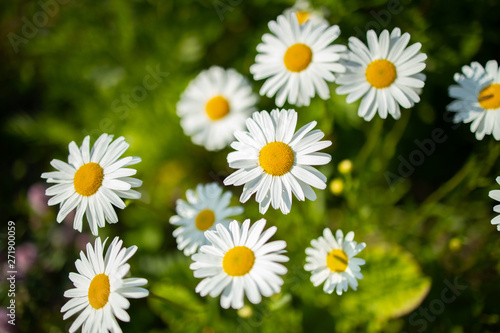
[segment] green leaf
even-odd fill
[[[358,256],[366,260],[366,265],[362,266],[362,272],[365,278],[359,281],[358,291],[349,290],[341,296],[340,305],[341,311],[335,309],[333,314],[337,317],[342,327],[351,326],[345,321],[350,321],[353,316],[367,318],[370,322],[370,327],[378,329],[391,318],[401,317],[411,312],[420,305],[428,293],[431,285],[431,279],[423,275],[418,263],[412,255],[399,246],[383,244],[375,246],[370,245]]]

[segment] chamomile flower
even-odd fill
[[[219,150],[225,147],[234,139],[233,132],[243,128],[245,120],[256,109],[257,95],[252,92],[252,88],[246,78],[233,69],[224,70],[220,67],[214,66],[206,70],[202,71],[187,87],[177,105],[177,113],[181,119],[181,125],[186,135],[190,136],[193,143],[203,146],[210,151]]]
[[[493,190],[489,192],[489,197],[497,201],[500,201],[500,190]],[[493,225],[497,225],[497,230],[500,231],[500,215],[497,216],[491,220],[491,224]],[[493,209],[495,213],[500,213],[500,203],[499,205],[495,205]],[[500,183],[500,177],[497,177],[496,180],[499,185]]]
[[[41,177],[46,178],[48,183],[57,183],[46,190],[46,195],[53,197],[48,201],[48,205],[60,204],[60,209],[56,219],[60,224],[70,212],[76,208],[73,226],[75,230],[82,231],[82,222],[84,214],[86,215],[92,234],[97,235],[99,227],[105,227],[105,220],[109,223],[117,223],[118,219],[112,205],[121,209],[125,208],[125,204],[120,198],[137,199],[141,198],[141,193],[130,188],[142,186],[142,181],[138,179],[129,177],[136,174],[136,169],[124,168],[138,163],[142,160],[138,157],[127,157],[119,159],[122,154],[128,149],[129,145],[122,136],[112,142],[114,135],[102,134],[89,152],[89,146],[90,136],[85,137],[80,148],[72,141],[69,145],[69,152],[68,163],[55,159],[50,164],[59,171],[42,173]]]
[[[239,200],[244,204],[255,192],[260,211],[263,215],[271,205],[275,209],[280,209],[283,214],[289,214],[292,203],[292,192],[300,201],[316,199],[316,194],[310,186],[321,189],[326,189],[326,177],[312,166],[328,164],[331,159],[330,154],[317,152],[331,145],[331,141],[320,141],[325,134],[320,130],[312,130],[316,125],[315,121],[304,126],[295,132],[297,121],[297,113],[293,110],[282,110],[274,109],[270,115],[267,111],[255,112],[246,122],[248,131],[239,131],[235,132],[236,141],[230,145],[237,151],[229,153],[227,158],[230,168],[239,169],[224,180],[224,184],[239,186],[245,184]]]
[[[425,67],[426,54],[419,52],[422,44],[416,43],[406,48],[411,37],[407,32],[402,35],[399,28],[395,28],[390,34],[387,30],[383,31],[378,39],[374,30],[367,31],[368,47],[355,37],[349,37],[349,45],[350,51],[346,56],[346,73],[337,78],[336,83],[340,85],[336,90],[336,94],[347,94],[346,103],[351,103],[362,98],[358,111],[358,115],[367,121],[371,120],[378,111],[381,118],[385,119],[389,113],[395,119],[401,118],[400,106],[407,109],[412,107],[420,101],[419,95],[424,85],[425,75],[420,73]]]
[[[195,192],[189,188],[186,193],[187,202],[178,198],[176,205],[176,211],[178,215],[175,215],[170,218],[170,223],[179,227],[173,231],[173,235],[176,239],[179,250],[184,252],[187,257],[194,254],[201,245],[209,244],[203,233],[207,230],[215,230],[215,226],[220,223],[227,227],[230,221],[227,217],[237,215],[243,213],[243,207],[239,206],[229,207],[231,197],[232,193],[228,191],[224,193],[222,188],[217,183],[213,183],[205,185],[198,184]]]
[[[454,80],[459,84],[450,86],[449,91],[449,96],[457,99],[447,106],[447,110],[451,111],[456,113],[453,120],[456,123],[462,122],[467,123],[471,123],[470,130],[474,132],[477,140],[482,140],[486,134],[492,134],[496,140],[500,140],[500,70],[496,60],[489,60],[484,68],[478,62],[472,62],[470,66],[464,66],[461,73],[455,73]]]
[[[340,53],[345,51],[346,47],[342,45],[330,45],[339,36],[340,30],[337,25],[329,27],[325,24],[314,25],[310,22],[300,25],[295,13],[291,13],[287,16],[281,15],[276,20],[269,23],[270,33],[263,34],[262,41],[257,47],[258,54],[255,59],[256,63],[249,68],[255,80],[267,79],[260,90],[260,94],[269,97],[276,95],[276,105],[282,107],[287,99],[290,104],[301,106],[310,104],[310,99],[317,94],[323,99],[329,99],[330,93],[327,82],[333,82],[335,78],[334,72],[345,72],[345,67],[339,63]]]
[[[293,12],[296,16],[299,24],[301,25],[307,22],[311,22],[311,24],[315,25],[324,24],[328,25],[328,21],[323,17],[327,14],[327,10],[324,8],[318,9],[314,9],[311,5],[309,1],[305,0],[297,0],[295,4],[290,8],[286,9],[283,13],[285,17],[289,15]]]
[[[358,284],[357,279],[364,279],[360,271],[360,266],[365,264],[365,260],[354,257],[366,247],[365,243],[358,244],[354,239],[354,232],[349,232],[345,237],[340,229],[336,231],[336,237],[334,237],[330,229],[325,228],[322,236],[311,241],[312,248],[307,248],[305,252],[307,255],[304,269],[312,274],[310,279],[314,286],[316,287],[325,282],[323,288],[324,292],[330,294],[336,289],[336,293],[340,295],[350,287],[356,291]]]
[[[74,332],[81,326],[83,332],[122,332],[116,318],[125,322],[130,321],[130,317],[125,310],[129,308],[130,304],[127,298],[142,298],[148,296],[149,291],[140,287],[148,283],[145,278],[123,278],[130,271],[130,265],[126,263],[138,249],[135,245],[128,248],[122,247],[123,241],[115,237],[104,255],[105,240],[103,245],[100,238],[96,238],[94,248],[89,242],[86,247],[87,253],[80,252],[80,259],[76,260],[75,265],[78,273],[70,273],[69,277],[76,288],[65,291],[64,296],[71,299],[62,307],[61,312],[65,312],[63,317],[64,321],[75,314],[80,313],[69,329],[70,332]]]
[[[220,302],[222,308],[230,308],[239,309],[244,306],[244,294],[252,304],[257,304],[261,302],[262,296],[268,297],[280,292],[283,281],[280,276],[287,272],[286,267],[279,263],[289,261],[288,257],[284,256],[286,242],[281,240],[268,242],[278,229],[274,226],[263,232],[267,220],[260,219],[250,227],[250,220],[246,219],[241,227],[237,221],[232,221],[228,228],[221,224],[217,224],[216,231],[210,230],[205,232],[207,238],[211,244],[202,246],[199,253],[193,255],[190,267],[194,272],[194,276],[203,279],[196,287],[196,292],[203,296],[209,295],[215,297],[221,295]]]

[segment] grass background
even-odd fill
[[[54,158],[66,160],[68,143],[75,140],[80,145],[85,135],[91,135],[92,143],[103,131],[125,137],[131,146],[125,155],[142,157],[137,176],[144,181],[141,200],[129,201],[127,209],[118,212],[120,223],[98,230],[101,237],[121,236],[127,246],[136,245],[140,248],[130,262],[132,276],[148,278],[153,297],[131,301],[131,323],[120,323],[125,332],[426,332],[495,332],[500,330],[498,309],[500,244],[496,228],[490,225],[493,203],[487,192],[498,187],[494,180],[498,175],[500,146],[491,136],[477,142],[467,125],[454,126],[444,108],[451,102],[446,90],[462,65],[496,59],[500,45],[497,20],[500,4],[494,0],[458,1],[333,1],[313,1],[313,6],[329,10],[328,20],[342,29],[337,43],[346,44],[349,35],[363,39],[366,29],[383,30],[398,27],[412,35],[411,43],[420,42],[428,57],[422,101],[410,110],[403,110],[401,119],[364,121],[356,116],[358,103],[347,105],[344,96],[337,96],[331,83],[331,100],[314,99],[309,107],[297,108],[300,126],[314,120],[334,145],[325,150],[333,156],[332,163],[319,169],[331,180],[339,177],[344,183],[344,191],[339,195],[319,190],[316,202],[294,202],[289,216],[270,210],[264,217],[279,230],[274,238],[287,240],[290,260],[282,292],[242,311],[222,310],[217,299],[199,297],[194,291],[197,281],[188,267],[191,260],[178,251],[167,219],[174,214],[175,201],[198,183],[221,182],[230,172],[225,159],[231,148],[209,153],[184,136],[175,112],[176,103],[185,87],[200,71],[214,65],[233,68],[251,79],[249,69],[268,22],[292,5],[294,1],[242,0],[126,1],[32,1],[0,2],[0,116],[1,174],[0,209],[3,228],[0,232],[2,274],[6,272],[6,221],[16,221],[18,267],[23,266],[16,283],[16,328],[0,321],[0,330],[26,332],[64,332],[73,320],[62,321],[63,292],[73,286],[68,278],[80,251],[93,237],[84,223],[84,233],[73,232],[71,218],[59,225],[55,221],[57,207],[45,207],[41,173],[52,169],[48,162]],[[367,242],[367,247],[359,256],[367,260],[357,293],[350,290],[341,297],[326,294],[312,286],[304,269],[306,246],[326,228],[356,231],[356,240]],[[435,144],[435,151],[398,182],[390,185],[387,180],[388,173],[397,174],[401,164],[419,149],[416,141],[430,140],[435,129],[442,130],[444,142]],[[150,68],[169,74],[140,101],[122,101],[141,85]],[[464,287],[452,302],[443,302],[443,291],[455,281]],[[256,202],[250,200],[238,220],[261,218]],[[354,166],[351,175],[340,174],[336,166],[343,159],[352,159]],[[274,109],[274,100],[262,96],[257,107],[262,110]],[[6,279],[2,275],[0,305],[8,305]],[[231,188],[235,205],[241,188]],[[263,84],[253,81],[255,92]]]

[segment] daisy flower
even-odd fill
[[[500,190],[493,190],[489,192],[489,197],[497,201],[500,201]],[[497,216],[491,220],[491,224],[493,225],[497,225],[497,230],[500,231],[500,215]],[[493,209],[495,213],[500,213],[500,203],[499,205],[495,205]],[[500,183],[500,177],[497,177],[496,180],[499,185]]]
[[[287,99],[290,104],[301,106],[310,104],[310,100],[316,93],[323,99],[328,99],[330,95],[329,88],[326,82],[333,82],[335,78],[333,72],[344,72],[346,68],[337,61],[341,58],[339,53],[345,51],[346,47],[342,45],[330,45],[339,36],[340,30],[337,25],[330,27],[325,24],[314,25],[309,22],[300,25],[296,15],[293,11],[288,16],[280,15],[277,20],[269,22],[269,28],[273,34],[266,33],[262,38],[262,42],[257,47],[258,54],[255,59],[256,63],[250,67],[250,71],[253,75],[255,80],[267,79],[260,90],[260,94],[269,97],[276,95],[276,105],[282,107]]]
[[[177,104],[177,113],[181,120],[181,124],[185,134],[191,137],[193,143],[204,146],[208,150],[212,151],[224,148],[234,139],[233,132],[242,128],[245,120],[256,109],[255,105],[258,99],[257,95],[252,92],[252,88],[247,79],[233,69],[224,70],[220,67],[215,66],[203,71],[191,82],[183,93],[180,100]]]
[[[306,259],[307,263],[303,268],[307,271],[311,271],[311,281],[315,287],[325,282],[323,288],[324,292],[330,294],[336,289],[336,293],[340,295],[348,289],[348,285],[355,291],[358,285],[357,279],[363,279],[363,275],[360,272],[360,266],[365,264],[365,260],[354,257],[366,247],[365,243],[358,244],[353,240],[354,236],[354,232],[349,232],[344,239],[344,235],[340,229],[336,231],[336,237],[334,237],[330,229],[325,228],[322,236],[311,241],[312,248],[307,248],[305,252],[307,255]]]
[[[416,43],[406,48],[411,37],[407,32],[402,35],[399,28],[395,28],[389,36],[388,30],[383,31],[378,39],[374,30],[367,31],[368,47],[355,37],[349,37],[349,45],[350,51],[346,56],[346,73],[337,78],[336,83],[340,85],[336,90],[336,94],[347,94],[346,103],[351,103],[363,97],[358,110],[358,115],[367,121],[371,120],[378,111],[381,118],[385,119],[389,113],[395,119],[401,118],[400,106],[407,109],[412,107],[421,100],[419,95],[424,85],[425,75],[420,73],[425,67],[426,54],[419,52],[422,44]]]
[[[317,10],[312,7],[309,1],[305,0],[297,0],[295,4],[290,8],[286,9],[283,13],[285,17],[289,16],[293,12],[296,16],[299,24],[302,25],[307,22],[311,22],[311,24],[315,25],[324,24],[329,25],[328,21],[324,17],[328,11],[324,8]]]
[[[81,312],[68,330],[73,333],[82,325],[82,332],[122,332],[115,318],[125,322],[130,321],[130,317],[125,310],[129,308],[130,304],[127,298],[142,298],[149,295],[148,290],[140,287],[148,283],[145,278],[123,278],[129,271],[130,265],[126,263],[138,249],[135,245],[128,248],[122,247],[123,241],[116,236],[105,253],[107,254],[103,256],[105,241],[103,245],[100,238],[96,238],[94,247],[88,242],[87,247],[87,254],[80,252],[80,259],[76,260],[75,265],[78,273],[70,273],[69,277],[76,288],[65,291],[64,296],[71,299],[62,307],[61,312],[65,312],[63,319],[65,320],[75,314]]]
[[[121,209],[125,208],[125,203],[119,198],[139,199],[142,194],[130,188],[142,186],[142,181],[138,179],[129,177],[136,174],[136,169],[124,168],[138,163],[142,160],[138,157],[127,157],[119,159],[122,154],[128,149],[129,145],[121,136],[112,143],[113,135],[102,134],[89,152],[89,136],[85,137],[80,148],[73,141],[69,145],[69,152],[68,163],[55,159],[50,162],[57,171],[43,173],[41,177],[46,178],[48,183],[57,183],[46,190],[46,196],[54,196],[48,201],[48,205],[60,204],[60,209],[56,219],[59,224],[71,211],[76,208],[73,226],[75,230],[82,231],[82,222],[84,214],[86,215],[92,234],[97,235],[99,227],[105,227],[105,220],[109,223],[117,223],[118,219],[112,205]]]
[[[229,207],[232,194],[230,191],[223,193],[223,188],[216,183],[212,183],[206,185],[198,184],[195,192],[189,188],[186,193],[187,202],[178,198],[176,205],[176,211],[178,215],[175,215],[170,218],[170,223],[179,227],[173,231],[173,235],[176,239],[179,250],[184,252],[187,257],[194,254],[201,245],[209,244],[203,232],[209,230],[215,230],[215,226],[220,223],[227,227],[230,221],[228,217],[240,214],[244,211],[242,206]]]
[[[238,131],[234,133],[237,140],[230,145],[237,151],[228,154],[227,160],[230,167],[238,170],[224,180],[224,184],[239,186],[245,184],[239,200],[244,204],[255,192],[260,211],[263,215],[271,204],[274,209],[280,209],[284,215],[290,212],[292,201],[292,192],[300,201],[316,199],[316,195],[310,186],[321,189],[326,189],[326,177],[312,166],[328,164],[331,159],[330,154],[317,152],[331,145],[331,141],[320,141],[324,134],[321,130],[312,130],[316,125],[315,121],[307,124],[295,132],[297,121],[297,113],[293,110],[281,110],[275,109],[270,114],[266,111],[256,112],[246,122],[248,131]]]
[[[492,134],[496,140],[500,140],[500,70],[496,60],[491,60],[486,63],[485,69],[478,62],[472,62],[470,66],[464,66],[462,69],[463,74],[457,72],[454,76],[454,80],[459,84],[450,86],[449,91],[449,96],[457,99],[447,106],[447,110],[451,111],[456,113],[453,120],[456,123],[462,122],[467,123],[471,123],[471,132],[475,132],[476,140],[482,140],[486,134]]]
[[[216,231],[209,230],[204,233],[211,244],[202,246],[199,253],[193,255],[190,267],[194,272],[194,276],[203,279],[196,287],[196,292],[205,297],[208,293],[212,298],[221,295],[220,304],[225,309],[230,308],[239,309],[244,306],[244,294],[252,304],[260,304],[262,296],[269,297],[274,294],[280,292],[283,281],[279,275],[285,274],[288,270],[279,262],[286,262],[290,259],[283,255],[286,244],[283,240],[266,243],[275,233],[277,229],[274,225],[263,232],[266,223],[266,219],[260,219],[250,227],[250,220],[246,219],[240,228],[238,221],[232,221],[228,228],[221,224],[216,225]]]

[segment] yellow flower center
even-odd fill
[[[206,209],[199,212],[195,219],[195,224],[197,229],[201,231],[204,231],[209,229],[213,224],[215,220],[215,215],[213,211],[209,209]]]
[[[74,187],[76,192],[83,196],[90,196],[96,193],[102,184],[104,176],[102,167],[97,163],[91,162],[83,165],[77,170],[74,176]]]
[[[383,59],[379,59],[372,62],[368,65],[365,74],[367,81],[374,87],[378,89],[386,88],[391,85],[395,80],[397,76],[396,68],[393,63],[387,60]]]
[[[299,24],[301,25],[305,23],[309,20],[310,14],[308,11],[296,11],[295,13]]]
[[[89,303],[93,308],[97,310],[104,307],[108,303],[108,299],[110,294],[110,285],[108,276],[102,273],[95,276],[92,280],[89,287],[88,292],[88,297]]]
[[[279,141],[275,141],[267,144],[262,148],[259,154],[259,163],[260,165],[266,173],[275,176],[281,176],[285,174],[290,171],[293,166],[294,162],[294,154],[292,150],[288,145],[284,143]]]
[[[348,258],[346,254],[343,250],[338,249],[334,249],[328,253],[326,260],[327,264],[327,266],[331,271],[339,273],[345,271],[348,266]]]
[[[306,45],[301,43],[297,43],[289,47],[285,53],[284,58],[284,62],[285,66],[289,71],[294,72],[300,72],[304,70],[308,67],[312,60],[312,50]]]
[[[222,265],[225,273],[231,276],[242,276],[248,273],[252,268],[254,264],[255,260],[255,256],[252,250],[245,246],[237,246],[227,251],[225,255],[224,254]]]
[[[226,98],[223,97],[219,95],[217,96],[216,96],[211,99],[206,103],[205,110],[208,116],[211,120],[218,120],[225,117],[229,112],[230,111],[230,107],[229,103]]]
[[[481,106],[485,109],[495,109],[500,108],[500,84],[496,83],[492,83],[483,89],[480,93],[478,97],[478,100]]]

